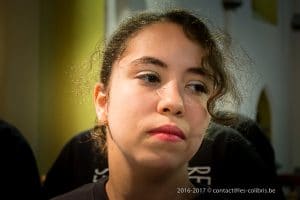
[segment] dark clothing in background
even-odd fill
[[[238,115],[237,120],[239,120],[230,127],[238,131],[244,137],[248,140],[267,165],[269,166],[271,170],[276,171],[276,168],[275,153],[270,141],[269,140],[261,128],[258,124],[258,123],[251,119],[242,115]]]
[[[77,199],[84,200],[109,200],[105,188],[105,184],[107,180],[108,179],[102,178],[96,183],[89,183],[82,186],[75,191],[70,192],[55,198],[52,200],[73,200]]]
[[[24,199],[37,200],[41,199],[41,186],[39,172],[37,166],[36,160],[32,150],[30,146],[26,140],[18,129],[12,125],[0,119],[0,138],[1,136],[0,145],[0,154],[1,159],[0,170],[0,176],[1,186],[0,190],[1,196],[11,200],[17,200]]]
[[[43,193],[46,199],[65,193],[87,183],[95,182],[98,180],[97,171],[106,169],[108,165],[106,159],[100,154],[100,150],[95,140],[92,140],[89,129],[73,137],[63,148],[58,157],[46,175],[46,179],[43,185]]]

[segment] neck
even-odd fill
[[[143,200],[154,199],[158,200],[173,199],[192,199],[193,194],[185,193],[177,193],[178,188],[192,188],[193,186],[189,180],[186,165],[181,166],[175,169],[167,168],[161,169],[163,168],[148,167],[128,160],[119,150],[115,145],[114,148],[109,149],[108,152],[109,175],[109,179],[106,185],[106,190],[110,200],[116,200],[126,200],[125,199],[136,200],[143,198]]]

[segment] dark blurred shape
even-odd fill
[[[43,195],[45,199],[49,199],[72,190],[84,184],[94,182],[94,176],[97,175],[97,169],[101,170],[106,169],[108,165],[106,159],[100,152],[97,141],[92,139],[90,130],[86,130],[76,135],[69,141],[65,145],[59,155],[50,169],[47,174],[42,189]],[[99,179],[95,179],[96,182]]]
[[[39,173],[35,157],[32,150],[30,146],[26,140],[18,129],[12,125],[0,119],[0,134],[1,138],[0,143],[0,151],[1,163],[0,168],[1,196],[11,200],[18,200],[22,199],[39,200],[41,199],[41,186]]]
[[[275,154],[274,149],[269,139],[258,123],[250,118],[240,114],[238,115],[237,116],[237,122],[230,127],[238,131],[244,137],[250,142],[257,152],[272,171],[276,172],[276,167]]]
[[[291,22],[291,26],[293,30],[299,31],[300,29],[300,13],[295,13],[292,17]]]
[[[226,112],[219,112],[218,115],[222,117],[228,115],[228,114],[235,115],[234,119],[235,119],[229,127],[237,131],[239,135],[243,137],[243,140],[232,134],[225,134],[227,127],[220,128],[218,124],[213,124],[208,133],[207,138],[213,138],[213,151],[217,151],[214,158],[212,158],[213,162],[217,161],[219,164],[214,164],[217,168],[217,174],[211,176],[217,178],[216,184],[222,184],[220,185],[230,184],[239,186],[242,185],[247,185],[252,188],[258,186],[258,187],[275,189],[276,193],[274,195],[264,196],[258,196],[258,198],[285,199],[282,187],[282,183],[279,179],[277,172],[276,166],[274,149],[269,139],[256,121],[242,114]],[[244,144],[246,140],[248,144]],[[222,143],[223,147],[219,147]]]
[[[240,0],[223,0],[223,7],[227,10],[233,10],[241,6],[242,5],[242,1]]]
[[[205,174],[199,174],[202,178],[206,177],[210,178],[211,184],[210,186],[214,188],[227,189],[237,189],[242,188],[246,190],[254,190],[265,191],[269,190],[273,192],[241,193],[237,192],[236,194],[218,194],[224,197],[230,199],[285,199],[281,186],[277,178],[276,172],[267,164],[264,161],[250,141],[245,138],[241,133],[234,129],[217,124],[213,124],[210,129],[198,152],[190,162],[190,166],[206,166],[210,168],[209,173]]]
[[[233,122],[229,127],[237,131],[246,139],[268,167],[268,168],[274,172],[276,172],[276,167],[275,154],[274,149],[269,139],[263,130],[257,122],[249,117],[246,116],[241,114],[236,113],[225,112],[219,112],[218,115],[222,117],[228,115],[228,113],[229,113],[234,117],[234,121]],[[213,127],[211,132],[215,132]]]

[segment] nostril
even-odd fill
[[[181,115],[182,113],[183,112],[179,111],[175,114],[177,115]]]
[[[163,114],[164,113],[168,113],[171,112],[171,109],[167,108],[166,108],[162,109]],[[175,112],[173,113],[178,116],[182,115],[182,111],[179,110]]]
[[[164,112],[168,112],[171,111],[167,108],[164,108],[163,111]]]

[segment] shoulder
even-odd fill
[[[20,131],[13,125],[3,120],[0,120],[0,128],[1,138],[8,140],[15,141],[25,141],[25,139],[22,135]],[[4,142],[8,142],[3,140],[2,140]]]
[[[96,140],[95,140],[92,138],[90,130],[86,130],[77,134],[70,139],[64,146],[60,154],[65,155],[76,157],[78,156],[85,155],[83,158],[85,158],[86,154],[87,155],[89,159],[92,152],[92,154],[95,152],[93,152],[96,146]]]
[[[205,143],[210,143],[210,147],[214,156],[219,156],[223,157],[230,154],[231,153],[235,153],[237,149],[238,150],[251,149],[252,147],[251,143],[245,138],[236,130],[233,129],[233,128],[217,124],[213,124],[209,129],[204,141],[210,141]]]
[[[67,144],[70,145],[76,145],[80,143],[84,143],[82,144],[87,143],[93,141],[92,139],[91,132],[90,130],[85,130],[81,132],[80,132],[71,138]]]
[[[72,191],[56,197],[51,200],[69,200],[73,199],[73,200],[77,199],[86,200],[94,200],[93,194],[93,190],[95,186],[95,183],[88,183],[90,184],[86,184]]]
[[[107,195],[105,191],[105,184],[107,180],[107,179],[104,178],[100,180],[96,183],[89,183],[82,186],[76,189],[62,195],[56,197],[50,200],[108,200]]]
[[[30,145],[24,136],[23,136],[21,131],[13,125],[3,120],[0,120],[0,134],[1,138],[0,143],[1,154],[5,156],[11,157],[13,155],[24,155],[29,155],[29,157],[33,157],[33,152],[30,146]]]

